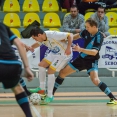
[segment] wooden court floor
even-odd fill
[[[91,96],[91,93],[81,93],[80,96],[73,96],[74,95],[74,93],[72,93],[72,96],[68,96],[67,95],[69,94],[64,94],[64,96],[60,96],[57,94],[55,94],[59,96],[55,96],[55,99],[51,104],[47,105],[32,105],[31,103],[31,110],[33,114],[33,117],[117,117],[117,105],[109,105],[105,104],[109,101],[109,98],[105,96],[98,93],[92,94]],[[13,95],[5,94],[0,94],[0,117],[25,117],[25,116],[13,97]],[[77,92],[76,94],[77,95]]]

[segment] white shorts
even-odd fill
[[[72,54],[68,56],[66,55],[59,55],[53,54],[51,51],[44,59],[46,62],[50,64],[50,66],[49,67],[55,71],[59,71],[58,72],[68,64],[68,63],[72,58]]]

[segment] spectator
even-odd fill
[[[97,22],[99,31],[101,31],[102,32],[104,37],[106,37],[110,35],[108,31],[109,28],[108,23],[108,19],[105,15],[105,8],[100,6],[100,8],[99,6],[97,12],[96,12],[90,17],[93,19]]]
[[[93,9],[98,10],[96,9],[100,6],[106,7],[105,1],[108,1],[106,0],[80,0],[82,1],[78,4],[79,12],[80,13],[83,15],[85,15],[85,11],[88,9]]]
[[[77,6],[72,6],[70,9],[70,14],[64,17],[63,24],[63,30],[66,32],[74,33],[78,33],[84,29],[85,28],[83,24],[84,24],[84,16],[80,14],[79,13]]]

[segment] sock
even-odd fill
[[[59,86],[63,83],[64,79],[65,78],[61,78],[60,76],[58,76],[55,81],[54,87],[53,90],[53,96]]]
[[[46,68],[42,67],[39,66],[39,75],[40,87],[42,90],[45,90],[45,86],[46,82],[45,84],[46,78]]]
[[[112,93],[111,92],[111,91],[105,83],[101,82],[100,82],[98,86],[106,95],[110,98],[116,99]]]
[[[55,75],[53,74],[49,74],[48,77],[48,86],[47,90],[48,94],[47,93],[48,97],[52,97],[53,95],[53,89],[55,81]]]
[[[15,95],[15,97],[19,105],[22,109],[26,116],[27,117],[33,117],[31,113],[31,112],[28,99],[25,92],[23,92],[17,95]]]
[[[31,95],[31,92],[29,92],[26,86],[26,84],[23,78],[20,78],[20,83],[23,88],[25,91],[28,97],[29,96]]]

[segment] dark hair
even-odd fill
[[[99,6],[97,10],[97,12],[99,8],[102,9],[104,9],[104,13],[105,12],[105,8],[103,6]]]
[[[38,27],[34,27],[30,32],[30,36],[35,35],[33,36],[38,36],[38,34],[43,34],[45,32],[43,30]]]
[[[98,25],[96,21],[94,19],[90,18],[86,20],[85,23],[89,23],[91,27],[95,26],[98,27]]]
[[[78,11],[78,7],[76,5],[72,5],[70,8],[70,9],[73,8],[77,8]]]

